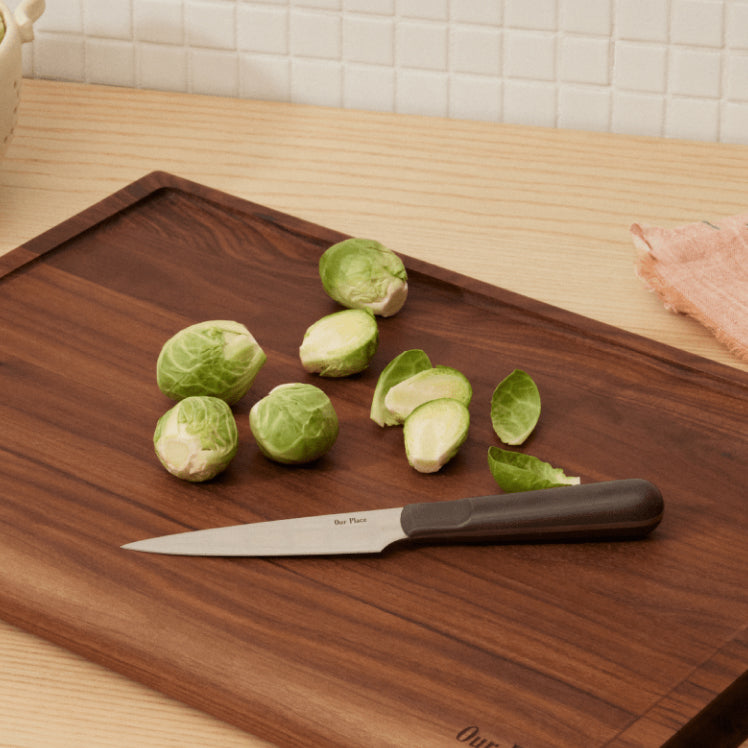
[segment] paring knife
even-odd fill
[[[644,537],[660,523],[664,507],[661,493],[652,483],[638,478],[444,501],[408,504],[403,507],[285,519],[178,533],[130,543],[121,548],[152,553],[201,556],[283,556],[375,553],[398,541],[467,542],[493,542],[497,543],[631,539]]]

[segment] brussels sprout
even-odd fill
[[[154,446],[157,457],[168,472],[179,478],[194,482],[206,481],[216,476],[227,467],[237,452],[238,442],[238,432],[235,420],[230,408],[223,399],[207,396],[191,396],[180,401],[158,420],[154,434]]]
[[[467,378],[458,370],[445,366],[436,366],[419,372],[390,388],[385,397],[384,401],[385,407],[390,414],[395,423],[402,423],[413,410],[420,405],[431,400],[442,398],[449,398],[458,400],[466,406],[470,403],[472,396],[472,388]]]
[[[314,323],[306,330],[299,351],[300,359],[305,370],[326,377],[344,377],[364,370],[369,364],[378,346],[378,327],[372,311],[361,309],[347,309],[323,317]]]
[[[370,412],[371,419],[381,426],[399,425],[400,421],[387,410],[384,403],[387,392],[394,386],[417,373],[432,367],[429,357],[423,350],[415,349],[403,352],[394,358],[382,371],[377,382],[373,396]]]
[[[523,443],[534,429],[539,419],[541,410],[541,402],[538,389],[532,378],[522,370],[516,369],[498,384],[492,395],[490,413],[494,431],[504,444],[519,445]]]
[[[455,456],[467,437],[470,420],[468,408],[460,401],[448,398],[441,398],[429,401],[415,408],[405,420],[403,430],[405,449],[408,462],[413,468],[422,473],[435,473]]]
[[[328,295],[343,306],[350,308],[369,308],[374,314],[385,317],[394,315],[402,308],[408,294],[407,274],[401,259],[391,250],[377,241],[359,238],[351,238],[333,245],[324,252],[319,261],[319,273],[324,288]]]
[[[310,462],[322,456],[334,445],[340,425],[334,407],[326,394],[314,385],[302,383],[290,383],[276,386],[252,407],[249,414],[250,428],[261,452],[270,459],[284,464],[297,464]]]
[[[213,320],[194,324],[178,332],[164,344],[157,361],[157,384],[164,394],[176,400],[195,395],[218,396],[230,405],[238,401],[248,390],[266,360],[266,355],[248,329],[243,325],[233,321]]]

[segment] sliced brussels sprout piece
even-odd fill
[[[494,390],[491,401],[491,420],[495,432],[502,442],[508,445],[521,445],[534,429],[539,419],[541,410],[541,402],[538,389],[532,378],[525,372],[516,368]]]
[[[247,392],[266,359],[266,355],[245,325],[234,321],[212,320],[198,323],[183,329],[167,340],[162,348],[157,361],[157,383],[162,392],[173,399],[178,400],[190,396],[202,395],[219,397],[230,405],[235,403]]]
[[[450,367],[440,365],[419,372],[390,388],[386,394],[384,400],[385,407],[396,423],[402,423],[413,410],[420,405],[431,400],[442,398],[449,398],[458,400],[466,406],[470,403],[472,396],[472,388],[467,378],[459,371]]]
[[[423,473],[433,473],[438,471],[455,456],[467,437],[470,420],[468,409],[463,402],[448,398],[442,398],[429,401],[415,408],[405,420],[403,427],[404,443],[408,463],[417,471]]]
[[[370,414],[371,419],[381,426],[392,426],[400,423],[387,409],[384,402],[386,394],[392,387],[419,372],[432,367],[430,359],[422,349],[414,349],[403,352],[390,361],[382,371],[377,382],[373,396]]]
[[[251,408],[249,415],[250,428],[261,452],[270,459],[283,464],[301,464],[318,459],[332,447],[338,436],[339,424],[336,412],[328,396],[319,387],[304,383],[290,383],[277,386]]]
[[[323,317],[315,322],[306,330],[299,351],[301,362],[305,370],[326,377],[345,377],[359,372],[367,368],[378,346],[378,327],[374,316],[370,311],[361,309],[346,309]]]
[[[488,458],[489,468],[495,480],[502,489],[507,492],[518,492],[567,485],[578,485],[581,478],[566,476],[562,469],[554,467],[550,464],[530,455],[502,449],[496,446],[491,446],[488,451]]]
[[[158,420],[154,434],[154,446],[157,457],[168,472],[179,478],[194,482],[201,482],[211,479],[223,471],[235,456],[238,446],[238,432],[234,416],[227,403],[219,398],[208,396],[190,396],[177,403]]]
[[[323,287],[329,296],[342,305],[349,308],[368,308],[376,315],[387,317],[396,314],[405,303],[408,291],[407,274],[401,259],[391,250],[377,241],[360,238],[351,238],[333,245],[324,252],[319,261],[319,272]]]

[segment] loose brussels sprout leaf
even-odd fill
[[[238,432],[235,420],[230,408],[224,400],[207,396],[191,396],[180,401],[158,420],[154,434],[154,448],[159,460],[168,472],[179,478],[194,482],[206,481],[216,476],[227,467],[237,452],[238,442]]]
[[[319,374],[326,377],[344,377],[364,370],[369,364],[378,346],[378,327],[372,312],[362,309],[348,309],[325,316],[314,323],[306,330],[299,351],[301,362],[306,371]]]
[[[493,445],[488,451],[488,461],[490,470],[495,480],[505,492],[518,492],[567,485],[575,485],[580,483],[580,478],[566,476],[562,470],[554,467],[534,456],[501,449]]]
[[[385,397],[390,388],[419,372],[431,368],[430,359],[424,351],[419,349],[404,351],[387,364],[380,374],[373,396],[370,414],[371,419],[381,426],[399,425],[399,421],[387,410],[384,403]]]
[[[349,308],[369,308],[374,314],[385,317],[395,315],[404,305],[408,293],[407,274],[401,259],[391,250],[377,241],[359,238],[352,238],[333,245],[324,252],[319,261],[319,272],[323,287],[329,296],[342,305]]]
[[[338,418],[333,406],[327,395],[315,385],[301,383],[290,383],[277,386],[251,408],[249,415],[249,422],[252,433],[262,453],[270,459],[285,464],[299,464],[313,461],[327,452],[335,443],[339,428]]]
[[[194,324],[178,332],[164,344],[157,361],[157,384],[164,394],[176,400],[195,395],[203,395],[219,397],[231,405],[239,400],[248,390],[266,360],[265,354],[255,339],[244,325],[233,321],[213,320]]]
[[[3,39],[6,31],[4,22],[1,16],[0,19],[0,43]]]
[[[455,456],[467,437],[470,420],[468,408],[460,401],[446,398],[429,401],[419,406],[405,419],[403,430],[405,449],[408,462],[416,471],[423,473],[433,473],[438,471]]]
[[[530,376],[522,370],[516,369],[498,384],[493,393],[491,401],[491,419],[494,430],[503,443],[510,445],[521,445],[534,429],[540,417],[541,403],[538,388]]]
[[[413,410],[420,405],[431,400],[442,398],[450,398],[458,400],[466,406],[470,403],[472,396],[472,388],[467,378],[458,370],[445,366],[436,366],[415,374],[390,388],[386,394],[384,400],[385,407],[396,423],[402,423]]]

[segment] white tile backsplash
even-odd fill
[[[555,79],[556,75],[557,43],[558,35],[552,32],[520,31],[508,28],[504,33],[504,74],[509,78],[514,78],[550,81]]]
[[[298,58],[306,57],[333,60],[340,60],[342,51],[341,38],[341,20],[340,15],[304,9],[299,9],[290,15],[290,47],[291,55]]]
[[[132,15],[130,3],[106,3],[99,0],[83,0],[83,24],[86,37],[128,39],[132,39]]]
[[[184,27],[184,10],[182,0],[133,0],[133,23],[134,37],[136,41],[149,42],[170,45],[181,45],[185,42]]]
[[[748,144],[748,0],[117,0],[47,0],[47,10],[35,26],[36,40],[23,48],[24,75],[104,84],[467,119]],[[21,1],[5,0],[12,10]]]
[[[444,71],[447,67],[448,52],[446,23],[430,23],[406,20],[397,24],[396,35],[396,63],[403,68],[416,68],[432,71]]]
[[[501,70],[501,53],[502,47],[501,33],[498,28],[481,26],[454,24],[451,30],[451,42],[449,50],[451,69],[458,73],[470,73],[498,78]]]
[[[719,53],[706,49],[676,48],[671,51],[670,62],[670,90],[673,94],[710,99],[719,98],[721,93],[721,61]]]
[[[234,2],[218,2],[214,0],[186,0],[184,4],[184,22],[186,34],[186,43],[191,48],[202,48],[232,50],[236,50],[236,6]],[[102,0],[89,0],[97,3]]]
[[[558,5],[557,0],[505,0],[504,21],[506,27],[542,30],[556,30]]]
[[[343,18],[343,58],[344,62],[363,63],[386,66],[390,68],[394,65],[395,23],[393,19],[385,17],[350,15]],[[375,90],[369,87],[368,90]]]
[[[672,4],[670,24],[670,40],[675,43],[702,46],[721,47],[723,43],[723,20],[726,3],[722,0],[672,0]]]
[[[610,43],[608,38],[570,35],[562,38],[561,43],[559,69],[559,77],[561,81],[566,82],[587,83],[605,85],[609,84],[610,70]]]
[[[243,3],[237,9],[237,46],[240,51],[248,51],[258,53],[264,53],[287,56],[289,47],[289,14],[288,9],[252,3]]]
[[[670,0],[615,0],[615,12],[614,19],[616,38],[626,40],[638,40],[660,42],[666,42],[668,38]]]
[[[615,49],[615,57],[613,65],[613,81],[615,89],[623,91],[639,91],[655,93],[666,91],[668,51],[665,46],[648,42],[630,41],[622,41],[617,42]]]
[[[611,32],[612,14],[612,0],[560,0],[560,20],[559,27],[561,31],[567,32],[592,34],[608,38]]]
[[[135,50],[133,42],[116,39],[110,39],[90,38],[85,41],[85,54],[86,76],[92,82],[106,85],[123,86],[133,86],[135,82]]]

